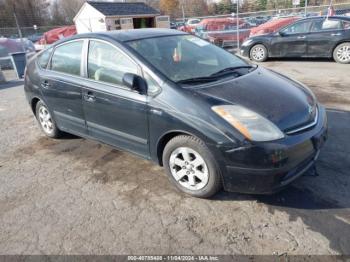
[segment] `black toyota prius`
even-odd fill
[[[79,35],[59,42],[29,61],[25,77],[25,93],[31,108],[38,121],[43,132],[49,137],[58,138],[65,132],[102,142],[153,161],[164,167],[170,179],[179,190],[196,197],[210,197],[223,187],[227,191],[247,193],[266,194],[278,191],[313,167],[327,135],[327,120],[325,110],[317,101],[314,95],[305,85],[273,71],[249,63],[199,38],[179,31],[163,29],[139,29],[141,30],[120,31]]]

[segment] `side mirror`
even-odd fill
[[[282,31],[280,31],[276,34],[282,37],[286,36],[284,35],[286,34]]]
[[[137,75],[130,73],[126,73],[123,77],[123,81],[124,85],[128,87],[132,90],[134,90],[138,92],[143,95],[146,95],[147,93],[147,82],[141,77]]]

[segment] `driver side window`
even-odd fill
[[[88,60],[88,78],[98,81],[114,84],[120,86],[124,86],[123,82],[123,78],[125,73],[130,73],[137,74],[138,70],[137,65],[128,57],[120,51],[115,48],[109,44],[103,42],[91,40],[89,45]]]
[[[311,25],[310,21],[302,21],[304,22],[299,22],[289,26],[286,28],[282,30],[282,33],[286,35],[300,34],[307,33],[309,32],[310,26]]]

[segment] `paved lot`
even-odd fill
[[[42,135],[26,103],[21,86],[9,84],[0,88],[0,254],[186,254],[198,253],[205,254],[350,254],[350,81],[349,66],[335,64],[329,61],[269,61],[266,66],[289,75],[310,85],[319,98],[329,109],[330,138],[321,154],[318,165],[319,177],[304,176],[286,190],[274,196],[252,196],[222,192],[211,200],[196,199],[182,195],[171,186],[162,169],[148,162],[98,143],[74,137],[67,137],[61,140],[51,140]]]

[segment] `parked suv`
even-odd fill
[[[241,51],[242,55],[246,56],[255,61],[262,62],[271,57],[306,57],[329,58],[333,57],[336,62],[346,64],[350,63],[350,18],[334,16],[335,17],[318,17],[302,19],[274,33],[252,37],[248,39],[243,43]]]

